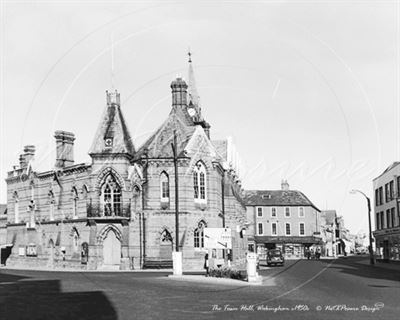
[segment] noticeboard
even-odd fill
[[[229,228],[204,228],[204,247],[208,249],[231,249],[232,247],[232,240],[231,229]]]

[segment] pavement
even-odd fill
[[[198,274],[184,275],[181,280],[176,281],[168,277],[172,273],[164,270],[140,272],[80,272],[44,271],[0,269],[0,319],[36,320],[73,319],[113,320],[146,319],[258,319],[322,319],[326,320],[347,319],[374,320],[379,319],[390,320],[399,318],[398,294],[400,287],[400,271],[396,270],[368,265],[368,257],[355,256],[335,259],[286,261],[285,266],[262,268],[259,272],[263,279],[262,285],[251,286],[244,282],[228,279],[210,279]]]

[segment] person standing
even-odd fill
[[[210,276],[209,275],[209,263],[208,254],[209,253],[205,254],[204,268],[206,271],[206,277]]]

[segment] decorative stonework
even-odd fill
[[[109,174],[113,175],[113,176],[117,181],[122,190],[126,191],[125,183],[123,178],[121,176],[117,171],[110,167],[106,167],[108,168],[103,169],[100,174],[98,174],[96,182],[96,187],[95,185],[96,190],[100,190],[102,185]]]
[[[118,240],[122,243],[122,234],[120,230],[115,226],[110,224],[104,227],[103,228],[98,234],[97,238],[96,238],[98,246],[99,245],[101,245],[106,237],[107,237],[108,232],[113,231],[115,234]]]

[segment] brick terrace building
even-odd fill
[[[34,162],[35,146],[25,146],[18,165],[7,175],[7,216],[5,245],[12,248],[7,265],[57,268],[62,266],[84,269],[138,269],[151,265],[170,266],[175,241],[183,253],[183,269],[202,269],[205,251],[203,231],[205,227],[228,227],[232,228],[233,244],[232,265],[239,265],[244,263],[247,240],[238,230],[243,230],[246,217],[245,206],[241,196],[241,187],[230,140],[214,141],[210,139],[210,126],[203,118],[196,89],[192,65],[189,60],[189,84],[179,77],[172,82],[172,106],[169,116],[162,125],[139,149],[135,148],[121,110],[120,95],[117,91],[107,93],[107,103],[105,111],[89,152],[91,163],[74,164],[73,152],[75,135],[65,131],[56,131],[55,135],[57,150],[55,168],[45,172],[36,172]],[[173,155],[171,144],[175,133],[177,144],[179,187],[179,239],[176,238],[175,221],[175,188]],[[219,251],[214,253],[217,258],[223,255]]]
[[[379,176],[373,180],[373,185],[375,197],[374,205],[375,227],[374,235],[376,243],[376,252],[379,257],[386,260],[400,260],[400,214],[399,210],[400,188],[400,162],[394,162]]]
[[[312,246],[321,245],[320,230],[320,211],[302,192],[294,190],[289,190],[289,185],[286,181],[282,181],[282,190],[254,190],[245,192],[245,199],[247,210],[247,218],[251,223],[249,229],[249,250],[253,251],[256,247],[257,253],[264,254],[267,249],[280,248],[287,258],[298,258],[304,256],[304,249]]]

